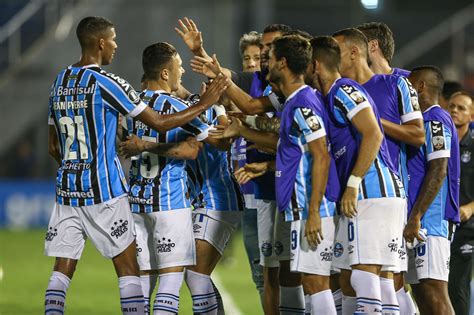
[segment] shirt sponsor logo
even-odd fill
[[[94,198],[94,193],[91,187],[88,191],[78,191],[62,190],[61,188],[57,187],[56,192],[57,196],[61,197],[70,198]]]
[[[128,196],[129,203],[145,205],[152,205],[153,203],[153,196],[151,196],[148,198],[143,198],[136,196]]]
[[[80,100],[76,101],[63,101],[53,102],[53,110],[63,110],[74,109],[72,110],[79,109],[84,109],[88,108],[88,101],[86,100]]]
[[[344,146],[336,152],[334,154],[334,159],[336,160],[338,159],[346,153],[346,146]]]
[[[82,86],[74,87],[68,87],[58,86],[54,89],[52,90],[50,95],[51,97],[62,96],[82,95],[93,94],[95,90],[96,86],[96,84],[92,84],[91,86],[87,87],[80,87]]]
[[[91,168],[91,164],[90,163],[82,162],[75,163],[73,162],[67,161],[63,164],[62,169],[65,170],[72,170],[77,171],[88,170]]]

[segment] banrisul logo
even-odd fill
[[[171,252],[174,247],[175,247],[175,243],[170,239],[163,237],[162,239],[157,241],[157,251],[160,253]]]

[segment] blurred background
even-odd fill
[[[112,64],[105,69],[122,76],[138,89],[141,75],[141,54],[144,47],[156,41],[168,41],[180,51],[186,73],[183,78],[184,85],[191,91],[197,91],[202,78],[192,72],[189,66],[191,56],[174,30],[178,18],[186,16],[194,19],[203,34],[205,47],[208,52],[217,54],[222,65],[237,70],[241,69],[238,41],[242,34],[252,30],[261,32],[266,25],[272,23],[285,23],[315,35],[330,34],[339,29],[370,21],[383,21],[393,30],[396,44],[393,66],[409,69],[422,64],[434,64],[442,69],[447,79],[461,82],[469,92],[474,92],[474,4],[472,0],[416,0],[290,0],[199,0],[0,0],[0,262],[0,314],[36,314],[35,310],[19,309],[15,302],[7,302],[7,265],[20,272],[32,267],[28,257],[24,263],[20,252],[29,250],[25,243],[34,243],[38,261],[48,266],[38,281],[39,311],[42,303],[41,297],[53,262],[42,256],[43,236],[41,229],[47,224],[54,199],[54,180],[56,165],[47,153],[47,125],[48,91],[56,74],[63,68],[80,58],[80,50],[75,34],[75,28],[79,20],[88,15],[98,15],[108,17],[116,26],[118,49]],[[258,303],[256,291],[251,291],[253,297],[246,297],[240,304]],[[240,242],[232,252],[244,254]],[[253,290],[249,274],[247,274],[248,288]],[[238,269],[236,273],[248,273],[248,269]],[[239,265],[246,264],[245,257],[241,257]],[[21,238],[23,243],[14,243]],[[11,304],[9,308],[1,308]]]

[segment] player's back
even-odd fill
[[[359,111],[370,106],[375,116],[379,127],[382,132],[379,115],[373,101],[367,91],[361,85],[354,81],[346,78],[341,78],[334,83],[326,98],[326,104],[328,111],[328,125],[327,130],[331,144],[331,152],[335,160],[341,185],[346,183],[353,168],[358,155],[361,141],[361,136],[350,121]],[[373,163],[367,172],[361,184],[361,193],[358,198],[404,197],[404,189],[398,177],[398,173],[391,161],[385,139],[383,139],[378,153]]]
[[[131,85],[121,78],[105,71],[96,65],[81,67],[69,67],[60,72],[52,87],[50,95],[49,114],[50,124],[55,126],[61,150],[62,162],[57,174],[56,190],[58,203],[66,205],[80,206],[97,204],[127,193],[128,187],[115,149],[115,139],[119,112],[124,115],[136,115],[144,109],[144,105]]]

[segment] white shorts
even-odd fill
[[[357,206],[357,216],[351,219],[341,216],[339,220],[334,248],[334,255],[333,264],[335,268],[350,270],[350,266],[357,264],[371,264],[396,267],[399,261],[399,256],[398,251],[402,242],[403,224],[399,223],[404,221],[404,211],[406,203],[405,199],[399,198],[375,198],[369,199],[359,200]]]
[[[195,239],[200,239],[208,242],[222,255],[233,232],[241,220],[244,211],[219,211],[201,208],[199,208],[193,211],[193,227]]]
[[[450,254],[450,241],[446,238],[438,236],[428,236],[425,244],[414,249],[408,250],[409,263],[408,268],[408,272],[406,277],[407,283],[414,284],[418,284],[420,279],[432,279],[444,281],[448,282]]]
[[[333,249],[336,227],[337,217],[323,217],[321,221],[323,236],[322,242],[315,248],[310,247],[305,236],[304,237],[306,220],[293,221],[291,224],[291,272],[301,272],[325,276],[329,276],[331,273],[331,268],[333,257]]]
[[[62,205],[55,203],[51,216],[45,238],[45,255],[49,256],[76,259],[80,259],[86,239],[90,238],[99,252],[106,258],[112,258],[123,252],[135,239],[135,229],[131,211],[127,196],[123,195],[95,205],[78,207]]]
[[[181,209],[148,213],[133,213],[133,217],[135,221],[137,235],[136,239],[137,245],[137,260],[141,270],[155,270],[172,267],[195,265],[196,261],[195,254],[195,242],[193,233],[190,208]]]
[[[259,200],[257,202],[257,213],[258,237],[260,252],[260,264],[265,267],[279,267],[279,261],[286,260],[290,260],[291,256],[290,249],[290,242],[291,222],[284,222],[284,214],[277,211],[275,201]]]
[[[405,203],[404,211],[404,215],[403,216],[404,220],[402,223],[401,231],[402,231],[400,248],[399,246],[397,253],[398,253],[398,260],[396,265],[394,266],[384,266],[382,267],[382,271],[390,271],[395,273],[406,272],[408,271],[408,257],[407,253],[406,242],[403,237],[403,230],[406,224],[407,220],[407,204]]]

